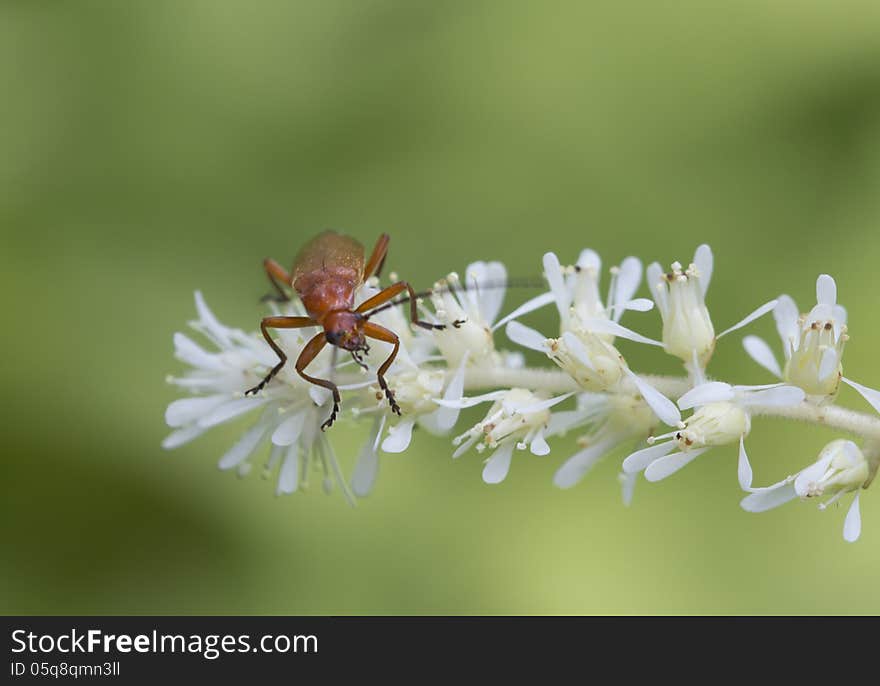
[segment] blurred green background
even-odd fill
[[[3,304],[0,612],[25,613],[873,613],[880,611],[880,503],[871,489],[862,500],[863,535],[855,546],[841,540],[844,511],[797,503],[759,516],[739,510],[734,448],[716,451],[662,484],[640,482],[632,508],[622,507],[615,478],[621,454],[605,460],[578,488],[561,492],[550,484],[554,469],[575,450],[573,437],[556,443],[548,458],[519,457],[502,486],[485,486],[474,452],[453,463],[449,442],[421,434],[405,455],[385,456],[376,491],[355,509],[319,489],[277,499],[273,482],[218,471],[215,463],[243,426],[226,426],[171,454],[161,450],[164,407],[177,396],[164,377],[183,368],[172,357],[171,335],[194,316],[192,293],[198,287],[224,323],[256,329],[266,282],[259,262],[268,254],[288,264],[304,240],[325,227],[343,230],[370,244],[382,230],[393,234],[388,266],[422,284],[476,259],[501,258],[513,275],[534,276],[547,249],[572,261],[581,247],[594,247],[609,265],[632,253],[648,261],[689,260],[697,243],[709,241],[717,257],[709,304],[719,330],[781,291],[808,305],[819,272],[834,273],[852,324],[845,371],[864,384],[880,386],[876,272],[880,250],[880,10],[878,2],[766,1],[650,3],[440,2],[48,2],[0,3],[0,279]],[[768,484],[809,463],[831,433],[761,420],[748,441],[758,483]],[[721,346],[710,372],[743,383],[766,383],[767,376],[744,356],[736,334]],[[672,372],[676,366],[652,349],[620,344],[634,369]],[[332,435],[349,473],[365,427]],[[647,335],[660,331],[656,312],[624,320]],[[549,311],[530,320],[548,331],[555,321]],[[776,340],[769,317],[753,330]],[[840,402],[869,409],[846,389]],[[532,292],[509,293],[507,310]]]

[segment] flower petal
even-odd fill
[[[555,302],[555,295],[551,292],[546,292],[527,301],[497,322],[490,328],[493,332],[510,321],[517,319],[526,314],[537,310],[551,303]]]
[[[851,543],[856,541],[859,538],[861,529],[861,521],[859,501],[860,494],[857,493],[849,509],[844,523],[843,536],[846,541]]]
[[[411,443],[412,433],[415,421],[412,417],[401,420],[396,426],[389,426],[388,435],[382,443],[382,451],[388,453],[400,453],[405,451]]]
[[[384,422],[379,420],[374,422],[368,439],[361,448],[351,480],[352,490],[357,497],[366,497],[372,490],[378,473],[379,459],[377,452],[377,444]]]
[[[299,467],[300,463],[299,454],[299,446],[294,444],[289,447],[279,473],[279,477],[276,489],[276,495],[292,494],[297,490],[299,479]]]
[[[764,315],[774,310],[778,304],[778,300],[772,300],[759,307],[740,321],[716,336],[716,339],[719,339],[727,334],[740,329]]]
[[[470,351],[468,350],[464,354],[456,371],[450,380],[442,398],[447,401],[458,401],[462,399],[463,395],[465,376],[465,369],[468,359]],[[442,432],[449,431],[457,422],[461,409],[447,406],[442,406],[437,410],[435,421],[437,429]]]
[[[553,252],[548,252],[543,257],[543,263],[544,271],[554,297],[560,317],[562,328],[567,328],[571,303],[571,295],[565,284],[563,277],[560,263],[557,256]]]
[[[232,468],[244,461],[250,456],[264,438],[266,433],[267,427],[265,422],[260,422],[247,431],[220,459],[218,465],[220,469],[225,470]]]
[[[827,274],[822,274],[817,278],[816,287],[816,298],[818,304],[834,306],[837,300],[837,288],[834,278]]]
[[[849,385],[861,395],[876,411],[880,412],[880,391],[878,391],[857,383],[845,377],[842,377],[842,381]]]
[[[545,438],[543,429],[541,427],[536,433],[530,444],[530,452],[534,455],[539,456],[543,456],[550,453],[550,448]]]
[[[624,259],[619,268],[615,279],[614,290],[610,295],[610,306],[615,309],[613,316],[614,321],[619,321],[625,309],[636,309],[621,306],[630,301],[637,290],[641,281],[642,273],[642,263],[638,258],[630,256]]]
[[[630,506],[632,502],[635,487],[637,479],[637,474],[619,474],[622,490],[622,498],[624,506]]]
[[[507,282],[507,271],[503,264],[497,261],[487,262],[479,262],[469,266],[466,270],[466,283],[484,322],[491,325],[497,317],[503,304]]]
[[[248,397],[233,399],[221,405],[200,418],[197,423],[204,428],[209,428],[233,419],[249,412],[254,409],[263,405],[268,402],[268,398],[262,397],[255,398]]]
[[[839,359],[836,349],[828,347],[824,350],[821,357],[818,372],[818,377],[819,381],[824,381],[839,370]]]
[[[662,443],[658,443],[632,453],[623,461],[622,466],[623,471],[628,474],[636,473],[643,470],[654,461],[666,455],[675,449],[676,445],[674,441],[667,441]]]
[[[626,367],[624,367],[624,371],[636,386],[645,401],[659,419],[668,425],[675,426],[681,422],[681,415],[677,406],[672,401],[655,389],[649,384]]]
[[[648,466],[645,471],[645,476],[648,481],[655,482],[664,479],[678,471],[710,448],[705,447],[683,452],[679,452],[657,459]]]
[[[781,407],[797,405],[804,401],[806,395],[804,391],[798,387],[786,385],[781,385],[770,389],[754,391],[743,395],[741,401],[743,405],[751,406],[760,405]]]
[[[797,496],[793,484],[788,481],[783,481],[771,487],[760,489],[753,489],[752,493],[745,497],[740,501],[740,505],[744,511],[757,513],[766,511],[782,505],[792,500]]]
[[[161,443],[162,448],[168,450],[173,449],[188,443],[201,435],[207,430],[195,424],[178,429],[169,434]]]
[[[607,334],[645,344],[663,347],[663,343],[646,337],[619,324],[612,320],[596,318],[590,318],[583,321],[584,328],[591,333]]]
[[[570,488],[577,484],[612,446],[614,442],[607,439],[589,446],[578,452],[561,465],[554,475],[553,482],[557,487],[564,489]]]
[[[753,478],[753,472],[744,444],[744,436],[740,436],[738,464],[738,478],[740,486],[743,490],[750,490]]]
[[[433,402],[443,407],[457,408],[462,409],[469,408],[485,402],[498,400],[506,396],[509,391],[503,390],[498,390],[477,396],[469,397],[463,397],[459,400],[433,399]]]
[[[760,337],[753,335],[748,335],[743,340],[743,346],[748,355],[757,363],[772,374],[778,378],[782,378],[782,371],[769,345]]]
[[[165,414],[165,421],[168,426],[174,428],[181,427],[196,421],[222,405],[229,400],[229,396],[224,394],[207,396],[184,398],[173,401],[168,405]]]
[[[224,366],[219,357],[219,355],[207,352],[186,335],[178,332],[174,334],[173,339],[175,350],[175,357],[179,360],[191,366],[214,371],[224,371]]]
[[[564,331],[561,337],[567,348],[578,361],[590,370],[596,370],[594,366],[587,350],[580,338],[570,331]]]
[[[516,321],[510,321],[506,327],[506,334],[511,341],[529,349],[544,353],[548,352],[547,337],[539,332]]]
[[[303,431],[306,415],[302,412],[297,412],[280,423],[272,435],[271,441],[274,445],[283,446],[288,446],[296,443]]]
[[[509,441],[500,445],[492,456],[487,462],[482,473],[482,477],[485,483],[490,484],[496,484],[502,482],[506,477],[509,471],[514,447],[513,441]]]
[[[703,295],[705,296],[710,284],[713,272],[714,260],[710,246],[703,244],[696,249],[694,257],[694,263],[697,268],[699,281]]]
[[[688,391],[678,399],[678,407],[682,410],[690,409],[694,407],[710,403],[728,401],[735,397],[733,387],[726,383],[714,381],[704,383],[694,387]]]
[[[784,353],[787,360],[790,356],[792,347],[797,345],[799,334],[799,327],[798,325],[799,313],[797,306],[791,297],[787,295],[781,295],[778,299],[776,308],[773,313],[779,335],[783,343]]]
[[[815,462],[800,471],[794,480],[794,490],[799,497],[804,497],[808,495],[811,485],[818,483],[824,476],[834,456],[832,451],[826,451],[828,452]]]
[[[662,317],[665,319],[668,311],[668,295],[665,286],[662,281],[663,270],[658,262],[654,262],[646,269],[646,278],[648,287],[651,295],[655,302]]]

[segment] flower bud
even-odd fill
[[[661,283],[655,287],[666,291],[666,305],[661,311],[663,322],[662,342],[667,353],[678,357],[688,364],[692,361],[695,353],[700,364],[704,367],[714,351],[715,343],[715,332],[704,299],[704,290],[700,282],[700,275],[695,265],[691,264],[687,271],[683,271],[679,262],[672,265],[672,271],[663,275]]]
[[[686,451],[698,448],[725,445],[739,441],[741,437],[747,435],[750,430],[750,417],[738,404],[729,402],[715,402],[701,406],[685,423],[685,427],[674,433],[674,437],[678,444],[681,451]]]
[[[826,495],[832,496],[859,489],[868,481],[870,473],[869,464],[862,451],[851,440],[839,439],[827,444],[814,464],[802,470],[795,480],[794,486],[796,494],[803,498],[820,497]]]

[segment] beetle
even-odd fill
[[[319,326],[324,329],[307,342],[295,363],[296,372],[308,382],[328,389],[333,394],[333,407],[330,417],[321,425],[322,431],[330,427],[336,419],[341,400],[338,388],[332,381],[311,376],[305,370],[327,344],[349,351],[356,362],[364,366],[361,355],[369,351],[368,338],[390,343],[394,348],[377,371],[378,382],[388,401],[392,411],[400,416],[401,410],[384,377],[398,353],[400,342],[396,333],[369,320],[375,309],[386,304],[406,290],[410,306],[410,318],[413,324],[428,330],[444,329],[446,326],[418,320],[417,294],[407,281],[398,281],[354,307],[355,293],[367,279],[380,273],[387,255],[390,238],[387,233],[380,236],[369,259],[365,261],[363,245],[353,238],[333,231],[325,231],[311,239],[301,250],[295,260],[290,273],[271,257],[264,260],[265,270],[281,301],[290,300],[281,284],[295,289],[308,316],[272,316],[263,318],[260,327],[263,336],[280,360],[259,383],[246,391],[245,395],[256,394],[266,386],[286,364],[287,356],[269,334],[269,329],[293,329]]]

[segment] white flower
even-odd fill
[[[805,393],[799,388],[781,385],[761,386],[734,386],[721,382],[707,382],[692,389],[679,399],[678,404],[682,410],[698,407],[691,417],[681,423],[678,429],[667,434],[649,439],[651,446],[632,453],[623,462],[623,472],[630,474],[644,470],[648,481],[659,481],[676,472],[712,447],[727,445],[738,441],[740,445],[740,457],[738,473],[740,483],[745,489],[751,485],[752,473],[744,447],[744,440],[751,428],[750,406],[774,406],[781,407],[795,405],[803,401]]]
[[[658,416],[668,424],[676,425],[680,417],[675,405],[629,369],[623,357],[612,344],[616,336],[645,343],[660,345],[620,325],[618,321],[626,309],[643,311],[651,307],[650,301],[643,299],[630,300],[641,280],[641,263],[635,258],[626,258],[620,266],[613,269],[607,304],[603,306],[599,297],[599,258],[592,250],[585,250],[581,254],[578,264],[566,274],[554,253],[544,254],[544,268],[560,317],[560,338],[548,338],[539,332],[516,321],[509,321],[505,332],[513,342],[545,354],[567,373],[586,391],[629,392],[629,386],[635,386]],[[506,319],[512,319],[540,306],[536,304],[528,308],[519,308]]]
[[[647,278],[663,322],[662,345],[667,353],[680,358],[697,377],[706,366],[714,351],[717,339],[743,327],[772,310],[776,305],[776,300],[766,303],[720,334],[716,335],[705,301],[713,270],[713,256],[710,247],[704,244],[697,248],[693,261],[685,271],[679,262],[673,263],[671,272],[665,273],[657,261],[647,268]]]
[[[866,387],[843,376],[842,356],[845,345],[849,338],[847,331],[847,311],[837,303],[837,286],[831,275],[821,274],[816,281],[817,304],[806,314],[800,314],[795,301],[788,295],[781,295],[774,311],[777,329],[783,344],[785,366],[781,368],[769,345],[758,336],[748,336],[743,341],[744,348],[751,358],[778,378],[804,389],[812,402],[822,403],[831,401],[836,397],[841,381],[852,387],[880,413],[880,391]]]
[[[455,438],[453,444],[458,446],[453,455],[455,459],[475,445],[477,452],[484,452],[487,448],[495,452],[487,461],[483,473],[483,480],[490,484],[499,483],[505,479],[509,470],[514,449],[523,450],[529,449],[532,454],[542,456],[551,452],[545,437],[551,418],[550,408],[573,395],[569,393],[551,398],[525,389],[515,388],[463,399],[457,402],[437,401],[443,406],[463,408],[491,401],[492,405],[484,420],[478,423],[471,429]]]
[[[829,496],[828,500],[819,504],[819,508],[823,510],[847,493],[856,492],[845,520],[843,534],[845,541],[853,542],[859,538],[861,527],[861,520],[859,508],[859,491],[870,482],[870,468],[868,460],[856,444],[849,440],[838,439],[827,444],[816,461],[796,474],[766,488],[747,488],[752,492],[741,501],[741,507],[750,512],[761,512],[777,507],[797,497],[805,500]]]
[[[657,421],[654,413],[645,401],[639,395],[582,393],[577,396],[577,410],[554,413],[548,435],[563,433],[580,426],[587,425],[590,429],[589,433],[579,438],[577,443],[580,450],[567,460],[555,473],[553,481],[557,487],[567,489],[576,485],[602,457],[613,450],[619,445],[640,435],[649,435]],[[634,480],[626,476],[623,481],[625,504],[631,499]]]
[[[315,462],[323,472],[324,489],[330,491],[335,480],[349,501],[353,502],[329,442],[320,430],[320,424],[329,412],[329,394],[323,389],[307,383],[297,376],[283,376],[285,383],[273,383],[259,397],[243,397],[243,391],[261,378],[265,369],[275,364],[276,356],[262,338],[223,326],[208,308],[201,294],[196,291],[195,298],[199,319],[190,325],[209,340],[217,350],[211,353],[180,332],[174,335],[176,357],[192,367],[181,377],[170,377],[169,382],[195,395],[170,402],[165,414],[166,422],[174,430],[163,442],[163,448],[172,449],[191,441],[213,427],[229,421],[258,408],[263,409],[257,421],[219,461],[220,469],[238,468],[240,475],[248,473],[251,467],[249,460],[258,449],[268,443],[273,445],[264,472],[279,469],[277,494],[292,493],[307,483],[310,465]],[[295,339],[288,334],[284,345],[296,355],[303,344],[302,338]]]
[[[497,261],[489,262],[479,261],[467,266],[464,285],[456,273],[449,274],[446,279],[435,284],[431,297],[434,308],[434,318],[438,323],[447,325],[445,329],[433,331],[433,340],[450,366],[456,368],[467,353],[472,365],[495,364],[506,364],[506,360],[495,351],[493,332],[509,320],[510,316],[496,323],[504,300],[507,282],[507,273],[503,264]],[[530,300],[525,306],[538,306],[549,301],[546,295]]]

